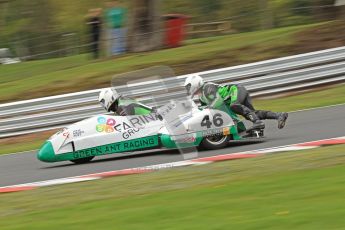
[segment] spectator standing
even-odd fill
[[[118,1],[114,0],[112,1],[107,3],[108,8],[105,13],[106,22],[108,30],[109,46],[109,50],[111,55],[116,55],[124,53],[126,50],[126,41],[125,43],[126,32],[125,25],[126,21],[125,16],[126,18],[126,12],[125,8],[122,7]]]
[[[91,50],[91,51],[93,54],[93,58],[97,59],[100,55],[100,40],[101,32],[102,22],[101,18],[102,10],[101,8],[97,8],[95,9],[90,9],[87,17],[87,21],[86,23],[89,27],[90,38],[91,46],[90,44]]]

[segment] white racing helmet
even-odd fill
[[[184,85],[187,91],[187,94],[192,97],[201,89],[204,84],[204,80],[198,75],[193,75],[188,77],[187,77],[185,81]]]
[[[98,101],[99,101],[102,106],[103,107],[104,107],[106,111],[110,112],[112,105],[119,99],[121,95],[117,93],[115,89],[111,88],[104,88],[106,89],[102,89],[99,95]]]

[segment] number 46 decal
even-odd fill
[[[211,128],[212,124],[212,122],[214,123],[213,124],[217,127],[218,127],[222,126],[224,122],[222,118],[222,115],[218,113],[213,116],[213,121],[212,121],[210,121],[210,117],[211,116],[207,115],[202,119],[201,124],[202,127],[206,126],[207,128]]]

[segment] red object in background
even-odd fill
[[[180,14],[167,14],[169,15],[164,15],[163,17],[165,21],[165,45],[170,48],[181,46],[182,42],[185,38],[185,27],[187,20],[187,16]]]

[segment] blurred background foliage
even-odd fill
[[[86,42],[87,29],[85,25],[85,16],[90,8],[105,8],[106,0],[76,0],[72,1],[68,0],[0,0],[0,47],[7,47],[18,53],[23,53],[29,55],[33,55],[37,53],[52,52],[53,57],[55,55],[53,51],[64,52],[67,54],[75,52],[80,53],[75,47]],[[171,13],[180,13],[190,16],[189,22],[205,22],[222,21],[226,20],[230,21],[234,32],[244,32],[279,27],[312,23],[329,20],[335,17],[337,9],[333,6],[335,0],[245,0],[166,0],[161,0],[161,8],[162,14]],[[66,49],[66,47],[73,47],[73,49]],[[129,1],[124,1],[125,6]]]

